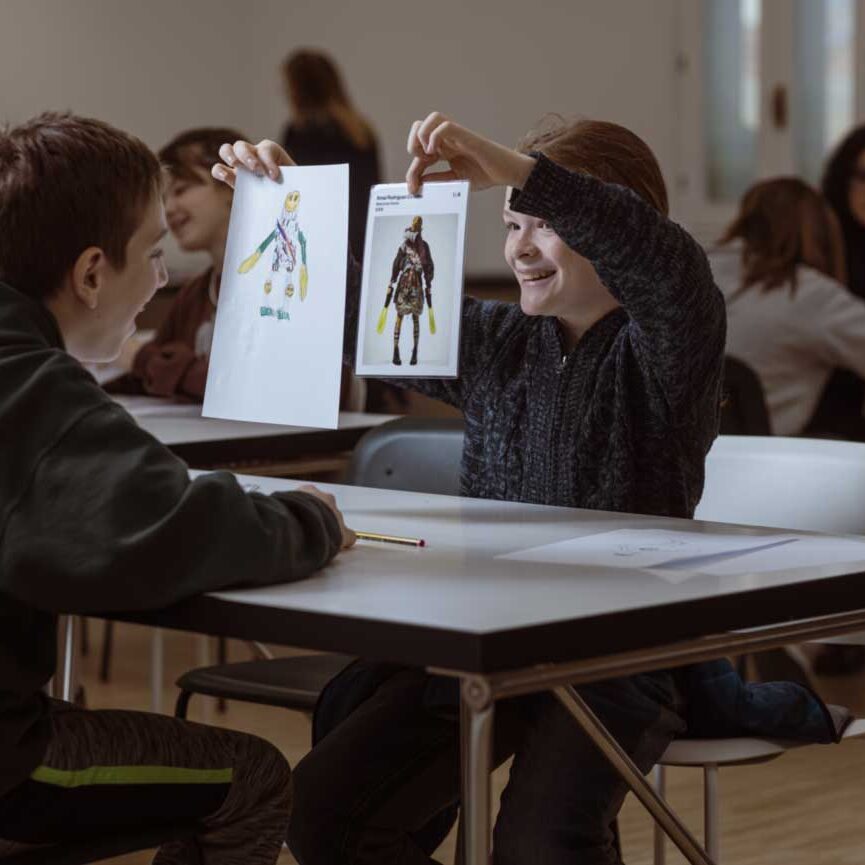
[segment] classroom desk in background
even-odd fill
[[[773,531],[703,522],[339,486],[322,486],[335,494],[348,524],[356,529],[425,538],[425,549],[363,542],[310,579],[290,584],[202,595],[162,611],[112,617],[154,625],[416,665],[461,680],[467,865],[488,863],[491,812],[489,778],[494,700],[551,689],[611,761],[692,864],[706,865],[712,861],[628,760],[622,758],[613,739],[566,685],[605,679],[860,629],[865,625],[865,560],[716,577],[696,570],[681,569],[673,576],[627,566],[615,568],[500,558],[520,550],[619,529],[668,529],[704,535],[759,536]],[[256,477],[255,482],[264,493],[286,484]],[[804,540],[807,533],[784,532]]]
[[[226,420],[201,417],[201,404],[140,396],[119,396],[115,399],[128,410],[141,426],[169,448],[193,468],[227,467],[254,473],[283,475],[290,468],[295,475],[336,470],[345,465],[350,451],[365,432],[395,417],[391,415],[345,412],[339,414],[339,429],[327,430]]]

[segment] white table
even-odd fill
[[[330,430],[245,422],[201,417],[201,404],[142,396],[120,397],[115,399],[130,412],[140,425],[193,467],[205,467],[241,461],[281,462],[304,456],[339,453],[351,449],[365,432],[395,417],[391,415],[350,412],[340,412],[338,429]]]
[[[550,689],[607,756],[691,863],[705,865],[711,861],[582,701],[571,685],[784,644],[804,638],[851,632],[865,625],[865,560],[843,565],[814,565],[777,572],[718,577],[688,571],[671,580],[645,570],[528,563],[496,558],[502,554],[578,536],[621,528],[671,528],[703,533],[763,534],[761,529],[717,524],[348,487],[329,486],[354,528],[425,538],[429,546],[418,549],[371,543],[360,544],[316,575],[298,583],[200,596],[156,613],[117,616],[129,620],[227,636],[339,652],[422,667],[459,678],[462,682],[467,863],[487,865],[489,855],[491,734],[495,699]],[[263,492],[285,486],[285,482],[253,478]],[[761,626],[757,633],[741,630]]]

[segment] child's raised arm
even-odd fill
[[[495,143],[435,112],[411,127],[407,149],[414,156],[406,177],[410,188],[417,190],[422,182],[469,179],[477,189],[498,185],[513,187],[511,209],[546,221],[564,243],[591,263],[604,285],[629,314],[635,354],[646,373],[656,380],[673,412],[689,412],[707,381],[717,380],[725,341],[725,314],[723,298],[714,283],[705,253],[687,232],[630,189],[564,168],[540,154],[524,154]],[[448,163],[445,170],[430,170],[439,160]]]
[[[630,315],[633,346],[640,365],[656,380],[672,410],[677,414],[699,404],[707,381],[717,380],[725,344],[726,316],[723,298],[715,283],[704,251],[687,232],[630,189],[569,170],[539,155],[536,167],[521,190],[515,190],[511,200],[511,208],[546,221],[566,244],[591,263],[602,282]]]

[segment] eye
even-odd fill
[[[163,258],[164,254],[164,249],[160,248],[153,251],[150,256],[151,259],[156,260]]]
[[[508,232],[514,231],[519,229],[519,225],[512,221],[505,221],[505,227]]]
[[[553,227],[549,223],[545,222],[541,222],[539,226],[540,229],[546,231],[554,231]]]

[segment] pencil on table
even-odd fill
[[[382,542],[417,547],[423,547],[427,544],[424,539],[395,536],[370,532],[356,531],[355,534],[358,539]]]

